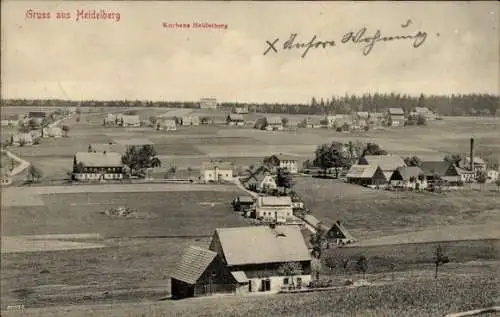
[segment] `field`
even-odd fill
[[[240,194],[235,186],[204,186],[192,190],[167,190],[158,186],[158,192],[146,187],[143,192],[92,192],[92,187],[86,188],[78,187],[84,192],[43,194],[43,188],[32,188],[31,192],[24,191],[22,195],[37,196],[40,204],[22,205],[30,202],[10,200],[2,205],[2,304],[16,303],[16,290],[28,288],[33,296],[27,302],[28,306],[69,304],[75,302],[55,296],[65,289],[66,296],[73,296],[76,301],[92,302],[87,296],[109,290],[120,290],[136,300],[144,296],[165,296],[169,291],[169,275],[178,260],[183,249],[191,244],[206,246],[215,228],[249,225],[253,223],[233,212],[229,203],[234,196]],[[137,209],[135,217],[127,218],[100,214],[106,209],[121,206]],[[42,195],[36,195],[35,190],[42,190]],[[75,191],[75,187],[69,187],[68,191]]]
[[[481,268],[480,274],[475,266],[445,269],[438,280],[422,276],[416,277],[412,280],[403,280],[385,285],[337,290],[326,292],[284,295],[240,297],[234,296],[177,301],[155,302],[140,304],[117,304],[102,306],[76,306],[69,309],[34,309],[23,312],[22,316],[86,316],[90,314],[94,316],[125,316],[136,317],[149,316],[153,317],[174,316],[270,316],[372,316],[397,317],[401,316],[424,317],[442,316],[447,313],[491,306],[498,297],[498,278],[494,268]],[[18,316],[15,312],[11,316]]]

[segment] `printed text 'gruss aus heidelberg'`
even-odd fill
[[[224,30],[228,29],[228,24],[220,23],[199,22],[187,23],[183,23],[173,22],[171,23],[167,22],[163,22],[162,24],[163,28],[174,29],[217,29]]]
[[[94,21],[99,20],[119,22],[121,18],[120,12],[111,12],[103,9],[95,10],[96,9],[88,10],[78,9],[73,14],[67,11],[59,10],[55,12],[37,11],[39,10],[28,9],[25,13],[26,19],[33,20],[49,20],[53,19],[60,20],[69,20],[82,21],[89,20]]]

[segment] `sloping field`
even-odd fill
[[[100,235],[90,235],[83,234],[81,236],[77,235],[44,235],[22,236],[3,236],[1,240],[1,253],[15,253],[34,252],[57,251],[66,250],[85,249],[102,248],[107,245],[88,242],[83,242],[82,240],[96,240],[100,239]],[[67,240],[79,240],[81,241],[69,241]]]
[[[226,296],[210,298],[198,298],[179,301],[170,301],[142,304],[127,304],[99,306],[76,306],[69,308],[51,308],[26,310],[22,316],[67,316],[71,317],[82,316],[138,316],[164,317],[171,316],[232,316],[236,317],[259,316],[295,316],[299,317],[334,316],[411,317],[429,317],[442,316],[446,313],[486,307],[490,306],[497,294],[498,280],[492,278],[492,272],[488,274],[478,275],[474,274],[452,275],[436,280],[428,278],[419,278],[415,280],[407,280],[379,286],[343,289],[324,292],[267,296]]]

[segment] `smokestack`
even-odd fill
[[[474,171],[474,138],[470,138],[470,170],[473,171]]]

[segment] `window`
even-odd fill
[[[283,283],[284,285],[288,285],[289,283],[289,278],[287,277],[285,278],[283,278]]]

